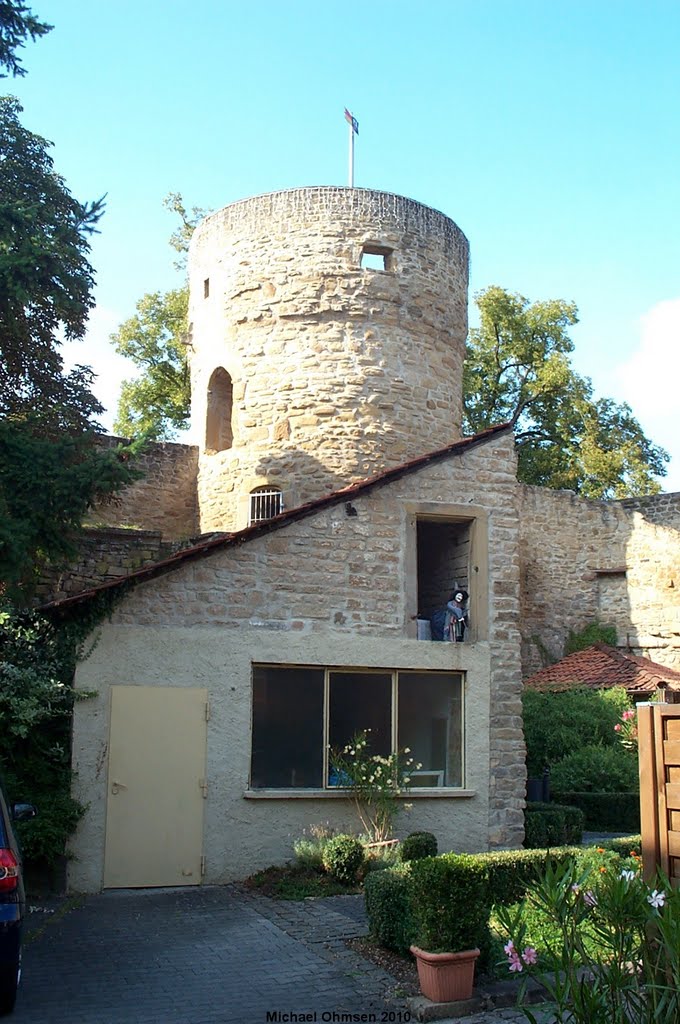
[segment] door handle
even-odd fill
[[[113,780],[111,786],[111,793],[116,796],[120,790],[126,790],[128,787],[124,784],[120,782]]]

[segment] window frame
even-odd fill
[[[435,677],[449,677],[459,685],[460,717],[458,723],[460,730],[459,766],[461,782],[459,786],[416,786],[406,791],[409,799],[413,796],[440,796],[473,795],[466,788],[467,765],[466,758],[466,672],[461,670],[439,669],[417,669],[402,667],[367,667],[335,665],[331,666],[270,662],[251,662],[251,727],[247,794],[254,797],[278,795],[297,796],[346,796],[346,788],[329,783],[330,698],[331,678],[334,673],[365,675],[391,675],[390,700],[390,740],[392,753],[398,749],[399,724],[399,675],[420,674]],[[323,743],[321,773],[322,785],[314,787],[272,787],[264,786],[253,788],[252,783],[254,732],[253,708],[255,673],[258,667],[268,671],[279,669],[319,670],[324,672],[322,705],[323,723]],[[427,770],[428,775],[436,774],[435,769]]]

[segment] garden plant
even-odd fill
[[[676,1024],[680,1019],[680,895],[661,874],[649,885],[641,878],[638,856],[624,860],[598,849],[598,857],[589,863],[574,856],[561,863],[548,863],[541,878],[530,887],[524,900],[514,907],[497,907],[495,916],[506,934],[507,968],[511,974],[537,977],[546,991],[548,1008],[556,1021],[583,1024]],[[538,1021],[535,1010],[526,1005],[526,983],[520,991],[520,1005],[527,1019],[534,1024]]]

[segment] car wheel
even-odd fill
[[[12,966],[0,969],[0,1016],[8,1014],[13,1010],[15,1004],[20,974],[20,970],[19,965]]]

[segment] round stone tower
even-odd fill
[[[200,437],[199,500],[201,531],[232,530],[412,459],[461,437],[462,373],[467,326],[468,242],[458,227],[443,214],[406,198],[378,191],[343,187],[312,187],[277,192],[239,201],[205,218],[195,231],[190,250],[190,351],[193,421]]]

